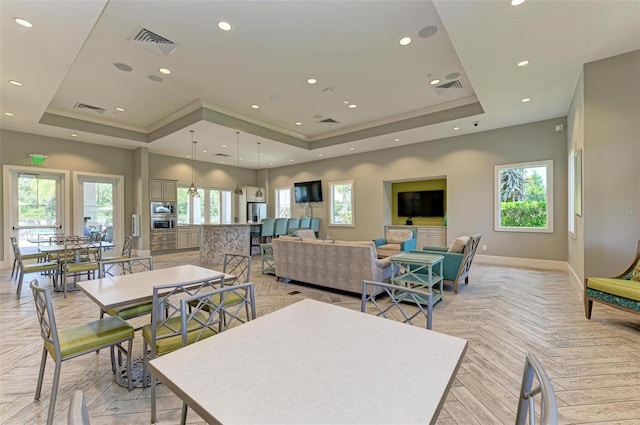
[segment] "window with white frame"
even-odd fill
[[[178,224],[218,224],[231,223],[231,190],[226,190],[203,188],[198,188],[199,196],[195,197],[189,195],[187,186],[178,186],[177,192],[178,200]]]
[[[351,179],[351,181],[329,182],[330,198],[330,225],[335,226],[354,226],[354,220],[353,182]]]
[[[276,208],[275,214],[276,218],[284,218],[291,217],[291,187],[282,187],[280,188],[275,188],[275,192]]]
[[[547,233],[553,233],[553,160],[548,160],[534,162],[500,165],[494,166],[495,201],[494,218],[496,231],[538,232]]]
[[[575,199],[574,195],[575,191],[576,175],[575,164],[576,158],[576,154],[575,150],[572,150],[569,155],[568,160],[568,231],[571,236],[575,236],[575,225],[576,221],[575,214]]]

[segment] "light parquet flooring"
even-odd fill
[[[640,425],[640,317],[595,304],[591,320],[585,320],[580,290],[570,284],[567,273],[473,264],[469,286],[462,286],[458,296],[448,289],[444,300],[434,308],[434,330],[467,339],[470,344],[436,425],[514,424],[525,352],[532,351],[541,360],[553,383],[557,397],[561,424]],[[16,282],[9,277],[10,269],[0,272],[0,424],[15,425],[45,423],[54,364],[49,360],[41,400],[33,401],[42,347],[32,298],[27,282],[37,276],[42,284],[49,284],[47,279],[37,274],[27,275],[20,300],[15,297]],[[143,424],[149,422],[149,389],[135,389],[131,392],[115,384],[110,369],[108,349],[96,355],[89,354],[63,363],[55,419],[56,424],[65,424],[70,394],[77,388],[85,392],[92,424]],[[258,317],[305,298],[310,298],[357,310],[361,307],[359,297],[303,285],[275,281],[275,277],[261,274],[259,257],[254,257],[252,279],[255,284]],[[64,327],[93,320],[98,317],[98,308],[80,292],[72,292],[66,300],[59,294],[54,294],[54,306],[59,326]],[[159,385],[159,424],[178,424],[181,402],[165,386]],[[186,263],[199,264],[198,251],[154,256],[155,269]],[[188,417],[189,423],[203,423],[191,410]],[[406,394],[419,403],[421,394]],[[135,349],[141,351],[140,337],[136,337]]]

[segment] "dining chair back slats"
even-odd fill
[[[232,279],[227,277],[227,279],[224,283],[228,285],[238,283],[245,283],[249,281],[251,274],[251,256],[239,254],[225,253],[224,257],[223,272],[227,275],[231,275],[235,277]]]
[[[64,257],[61,261],[62,279],[62,285],[65,299],[67,295],[68,286],[67,279],[71,276],[76,280],[78,276],[87,273],[87,277],[95,276],[95,272],[99,270],[99,264],[102,250],[101,243],[85,242],[79,241],[69,242],[65,244]]]
[[[151,256],[145,257],[135,257],[129,258],[127,257],[115,259],[103,260],[99,262],[99,278],[105,278],[154,270],[153,269],[153,260]],[[151,313],[153,304],[150,300],[145,302],[135,303],[118,308],[108,309],[105,311],[101,309],[100,314],[101,319],[105,313],[112,316],[117,316],[125,320],[129,320],[134,318],[143,316]]]
[[[367,306],[370,306],[369,311],[377,316],[381,316],[385,318],[401,321],[405,323],[417,326],[422,325],[415,320],[421,317],[425,319],[427,329],[431,329],[432,313],[428,306],[432,304],[432,293],[406,287],[381,282],[367,281],[365,280],[363,284],[363,290],[361,298],[361,312],[367,312]],[[383,298],[381,295],[387,295]]]

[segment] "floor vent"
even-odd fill
[[[464,88],[459,80],[457,80],[437,86],[433,87],[437,95],[440,95],[445,94],[454,90]]]
[[[92,111],[97,113],[102,114],[107,111],[106,110],[106,109],[100,107],[94,106],[79,102],[78,102],[74,105],[74,109],[76,109],[86,111]]]
[[[322,123],[335,124],[339,122],[331,118],[327,118],[320,121],[318,122]]]
[[[169,55],[177,49],[178,45],[172,41],[149,30],[144,28],[141,28],[134,33],[127,39],[131,43],[137,45],[165,57]]]

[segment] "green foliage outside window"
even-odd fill
[[[353,224],[353,214],[352,191],[353,186],[352,183],[338,183],[332,185],[332,224]]]
[[[547,206],[545,201],[516,201],[512,202],[501,202],[501,225],[504,227],[545,227],[547,218]]]
[[[500,190],[500,227],[521,228],[544,228],[548,226],[547,215],[547,188],[541,173],[546,173],[546,167],[538,166],[534,167],[519,167],[502,169],[499,176]]]
[[[36,225],[52,225],[56,224],[56,181],[53,179],[26,177],[19,177],[18,182],[18,200],[19,206],[18,211],[19,225],[23,226]]]

